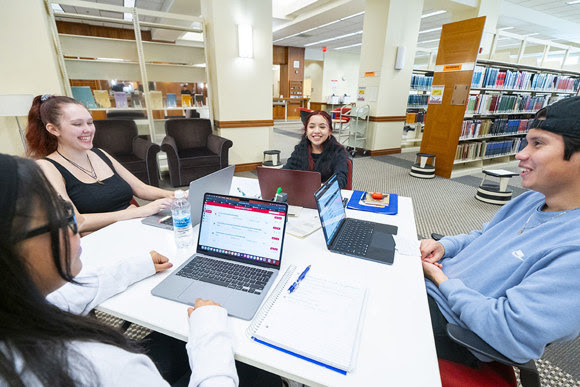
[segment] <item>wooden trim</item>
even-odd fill
[[[231,128],[254,127],[261,127],[274,126],[274,120],[257,120],[235,121],[221,121],[215,120],[214,123],[216,128]]]
[[[387,148],[389,149],[371,150],[369,151],[369,155],[372,156],[379,156],[393,154],[397,154],[401,153],[401,148]]]
[[[406,121],[406,116],[369,116],[369,120],[373,122],[397,122]]]
[[[235,172],[241,172],[252,171],[254,170],[258,167],[262,165],[262,163],[260,162],[255,162],[253,163],[236,164],[235,167]]]

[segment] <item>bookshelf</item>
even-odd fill
[[[419,149],[422,137],[424,124],[424,119],[427,108],[427,102],[430,92],[432,83],[433,75],[432,71],[415,69],[412,76],[406,112],[406,120],[403,132],[403,137],[401,147],[403,151],[414,151]]]
[[[536,111],[560,99],[578,94],[580,87],[580,72],[483,59],[477,57],[485,17],[443,25],[433,84],[445,86],[442,104],[429,106],[420,152],[437,154],[436,174],[443,177],[450,177],[465,172],[513,162],[515,154],[523,147],[522,142]],[[451,99],[455,85],[462,85],[469,91],[464,105]],[[466,69],[446,71],[457,67]]]
[[[187,110],[195,109],[202,110],[201,114],[211,119],[211,106],[186,106],[183,102],[180,85],[187,83],[193,86],[192,93],[208,94],[210,90],[205,87],[209,78],[204,38],[205,25],[202,18],[99,3],[80,2],[69,0],[67,4],[91,8],[93,12],[84,15],[64,13],[56,13],[48,6],[52,21],[51,27],[67,95],[73,96],[71,85],[91,86],[91,90],[108,90],[110,80],[123,80],[136,91],[128,95],[128,105],[118,110],[136,110],[145,112],[145,118],[135,120],[142,134],[149,134],[153,142],[160,143],[164,135],[164,122],[166,116],[185,114]],[[117,102],[111,94],[111,101],[107,105],[89,109],[95,118],[106,118],[106,112],[117,110]],[[102,24],[116,28],[107,28],[115,33],[92,36],[87,30],[96,30]],[[112,12],[131,13],[133,20],[129,21],[103,16]],[[178,38],[185,32],[197,33],[202,37],[202,41],[183,41]],[[163,42],[151,40],[152,30],[170,37]],[[164,102],[169,94],[171,98],[170,103]],[[163,24],[149,21],[162,20]]]
[[[454,161],[454,170],[465,168],[483,166],[513,160],[513,156],[523,147],[522,141],[532,121],[533,115],[540,109],[561,99],[577,94],[580,87],[580,74],[568,71],[549,69],[525,65],[518,65],[486,60],[478,60],[474,70],[468,102]]]

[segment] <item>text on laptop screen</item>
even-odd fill
[[[342,204],[342,199],[337,179],[334,178],[326,184],[328,184],[327,188],[318,199],[319,207],[319,213],[322,227],[329,244],[338,229],[341,221],[346,217],[346,213]]]
[[[231,197],[207,194],[205,199],[200,227],[199,246],[201,250],[216,252],[234,257],[260,261],[272,264],[279,264],[281,252],[286,213],[284,204],[250,201],[245,201]]]

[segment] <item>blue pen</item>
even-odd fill
[[[307,273],[310,269],[311,265],[309,265],[300,275],[296,281],[291,285],[289,289],[288,288],[289,293],[292,293],[298,286],[301,280],[302,281],[304,279]]]

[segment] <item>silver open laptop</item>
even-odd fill
[[[204,194],[208,192],[223,194],[229,194],[232,180],[234,175],[235,165],[232,165],[190,182],[188,199],[191,206],[191,217],[192,227],[196,226],[200,221]],[[173,230],[173,223],[170,210],[165,210],[141,220],[143,224]]]
[[[191,257],[151,291],[153,295],[192,305],[196,298],[210,299],[222,305],[230,315],[246,320],[252,319],[274,281],[280,269],[288,204],[218,194],[206,193],[203,200],[203,215],[200,223],[196,254]]]

